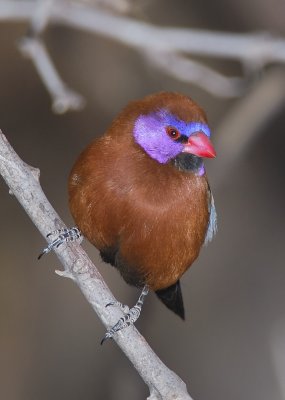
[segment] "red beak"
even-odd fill
[[[183,152],[190,153],[197,156],[202,157],[212,158],[216,157],[216,152],[212,144],[207,135],[201,132],[198,132],[190,136],[188,141],[185,145],[183,151]]]

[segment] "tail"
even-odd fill
[[[166,306],[168,308],[178,315],[179,316],[184,320],[185,318],[184,308],[182,294],[181,289],[180,282],[179,279],[176,283],[167,288],[160,290],[158,290],[155,292],[160,299]]]

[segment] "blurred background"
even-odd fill
[[[272,63],[249,80],[247,90],[238,98],[219,98],[192,84],[186,84],[155,68],[134,49],[107,38],[51,23],[43,34],[44,41],[60,75],[69,86],[86,98],[86,107],[80,111],[57,115],[51,110],[51,100],[31,61],[21,55],[16,44],[27,33],[28,23],[0,20],[0,128],[23,160],[41,170],[41,184],[48,198],[67,225],[73,226],[67,203],[67,178],[72,165],[81,150],[96,136],[100,136],[123,106],[129,101],[160,90],[180,91],[190,96],[206,110],[218,153],[217,159],[206,164],[217,207],[219,230],[215,240],[203,250],[198,260],[181,280],[186,310],[186,322],[182,322],[159,302],[154,294],[149,295],[137,327],[160,358],[186,382],[190,394],[196,400],[285,399],[285,278],[284,255],[285,193],[285,131],[285,66]],[[129,362],[113,342],[99,346],[105,329],[76,286],[70,281],[56,276],[53,270],[62,268],[53,253],[37,262],[37,256],[46,243],[18,203],[8,192],[6,184],[0,179],[0,320],[0,398],[5,400],[146,399],[149,390]],[[136,19],[156,25],[238,32],[265,32],[285,36],[285,4],[283,0],[239,0],[188,0],[125,1],[126,9],[109,10],[115,13],[123,12]],[[96,250],[84,240],[83,245],[115,295],[121,302],[132,305],[138,297],[138,290],[126,285],[115,270],[101,262]],[[239,62],[204,58],[203,62],[229,76],[240,74],[242,69]]]

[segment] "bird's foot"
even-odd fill
[[[56,230],[47,234],[47,237],[54,236],[56,236],[54,240],[46,247],[38,257],[39,260],[43,255],[48,253],[55,248],[57,248],[62,244],[70,241],[74,241],[82,238],[82,235],[80,231],[77,227],[73,227],[71,228],[64,228]]]
[[[117,301],[114,301],[109,303],[104,307],[108,308],[106,307],[112,306],[116,306],[120,308],[126,315],[130,310],[129,306],[123,304]]]
[[[112,339],[116,332],[117,332],[129,326],[134,324],[137,320],[139,318],[144,300],[149,291],[149,289],[147,285],[145,285],[137,302],[133,307],[129,309],[127,306],[123,305],[117,301],[109,303],[105,306],[107,307],[111,305],[115,305],[119,306],[125,313],[127,309],[128,310],[126,315],[124,317],[120,318],[118,322],[110,329],[107,331],[103,338],[101,342],[101,346],[107,339]]]

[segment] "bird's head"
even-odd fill
[[[210,140],[210,130],[207,124],[205,115],[202,109],[198,106],[188,97],[176,94],[161,93],[155,96],[166,96],[168,101],[160,101],[153,111],[149,106],[147,111],[140,114],[136,119],[134,124],[133,133],[135,142],[142,147],[149,156],[160,163],[164,164],[174,159],[181,154],[186,153],[202,158],[212,158],[216,156],[215,150]],[[153,96],[149,98],[153,100]]]

